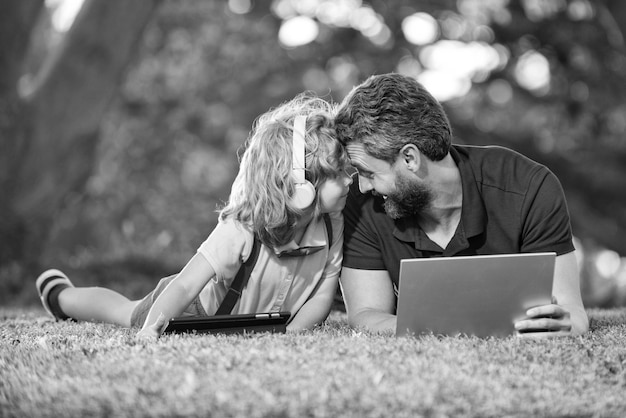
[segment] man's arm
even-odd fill
[[[531,318],[519,321],[514,325],[518,331],[533,330],[540,330],[545,332],[527,332],[519,335],[533,337],[548,337],[560,335],[581,335],[589,330],[589,321],[583,305],[580,289],[579,270],[575,252],[571,252],[556,257],[555,271],[553,282],[553,292],[554,304],[532,308],[526,314]]]
[[[555,273],[553,285],[553,295],[556,299],[558,304],[569,312],[571,325],[571,334],[576,335],[582,334],[588,331],[589,327],[589,321],[584,308],[580,288],[580,273],[575,251],[556,257]]]
[[[392,283],[387,270],[362,270],[343,267],[340,280],[350,327],[362,327],[375,332],[396,332],[396,317],[393,313],[395,309],[395,297]]]

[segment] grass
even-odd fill
[[[586,336],[530,341],[513,337],[504,339],[480,339],[472,337],[445,337],[399,338],[370,334],[350,329],[345,324],[345,314],[334,312],[327,324],[316,330],[296,335],[211,336],[205,335],[166,336],[153,344],[136,343],[130,330],[102,324],[55,322],[47,318],[41,309],[0,309],[0,417],[62,417],[107,416],[126,417],[205,416],[228,417],[401,417],[405,416],[446,417],[559,416],[626,417],[626,309],[589,310],[592,330]]]

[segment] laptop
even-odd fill
[[[550,303],[556,254],[552,252],[536,253],[409,259],[401,260],[397,309],[397,336],[429,334],[454,336],[462,334],[483,337],[503,337],[515,334],[514,322],[525,317],[525,313],[529,308]]]
[[[236,334],[265,332],[278,333],[285,333],[287,323],[290,317],[290,312],[271,312],[269,313],[239,314],[233,315],[197,316],[183,316],[170,319],[163,333],[173,333],[177,334],[184,333]]]

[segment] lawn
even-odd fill
[[[40,309],[0,309],[0,417],[159,416],[274,417],[398,417],[407,416],[446,417],[559,416],[626,417],[626,309],[590,310],[591,332],[581,337],[531,341],[514,337],[503,339],[480,339],[472,337],[445,337],[399,338],[371,334],[349,329],[342,313],[333,313],[325,327],[301,334],[262,334],[243,336],[213,336],[203,335],[166,336],[152,344],[135,343],[132,331],[108,325],[51,321]]]

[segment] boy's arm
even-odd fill
[[[343,256],[343,217],[341,212],[334,212],[329,214],[332,231],[327,231],[327,235],[332,237],[332,241],[331,245],[322,276],[321,280],[317,285],[309,298],[298,311],[287,327],[287,331],[294,331],[311,328],[325,320],[330,312],[337,289],[339,272],[340,273]]]
[[[137,335],[138,338],[156,339],[161,334],[163,327],[168,320],[174,317],[181,315],[185,309],[201,291],[211,278],[215,276],[215,271],[209,262],[198,252],[187,264],[174,280],[168,284],[168,285],[158,297],[151,308],[142,328]]]
[[[296,314],[291,322],[287,326],[287,331],[296,331],[305,329],[309,329],[323,322],[327,317],[330,312],[336,291],[338,280],[336,276],[333,278],[323,278],[314,291],[312,295],[304,304]]]

